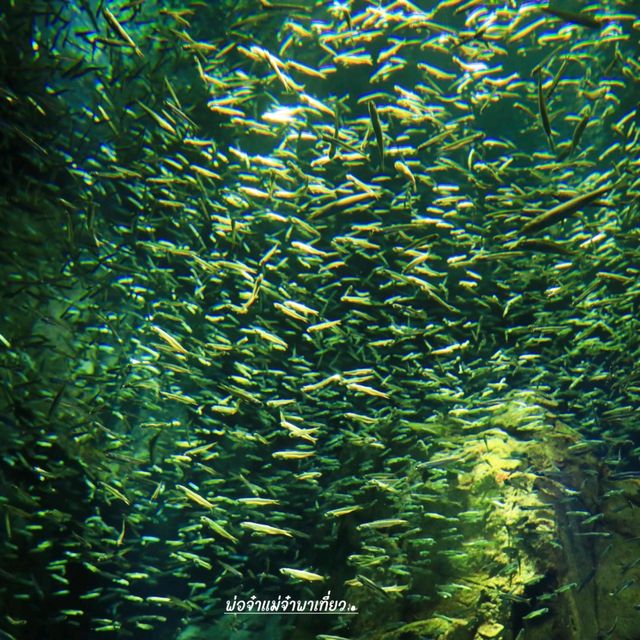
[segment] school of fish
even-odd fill
[[[360,605],[359,621],[341,616],[284,620],[282,637],[356,637],[384,624],[410,620],[448,594],[450,573],[471,553],[460,523],[491,517],[467,510],[457,478],[474,463],[463,442],[482,438],[511,394],[525,392],[581,434],[585,451],[597,452],[609,473],[636,477],[640,452],[637,419],[640,397],[640,12],[632,0],[608,0],[569,10],[566,3],[510,0],[248,0],[209,2],[40,0],[10,4],[0,15],[3,42],[0,84],[2,309],[0,314],[1,404],[0,638],[194,638],[221,621],[226,600],[237,597],[344,597]],[[532,623],[547,610],[528,612]]]

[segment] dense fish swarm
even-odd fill
[[[580,637],[632,639],[637,628],[637,545],[602,597],[629,606],[615,618],[579,600],[593,587],[601,554],[621,559],[618,534],[635,539],[640,530],[629,514],[637,507],[640,376],[640,69],[638,4],[613,0],[569,10],[564,3],[462,0],[129,2],[8,2],[0,13],[0,178],[2,293],[0,348],[2,367],[0,470],[0,638],[28,638],[491,638]],[[236,598],[321,598],[328,592],[359,606],[359,615],[240,618],[223,615],[226,601]]]

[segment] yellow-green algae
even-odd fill
[[[593,475],[598,463],[581,444],[581,436],[557,418],[530,393],[519,393],[497,408],[490,428],[477,430],[468,425],[456,435],[450,427],[448,436],[452,444],[458,444],[465,460],[473,460],[472,468],[458,476],[455,491],[464,490],[467,496],[466,513],[483,513],[480,521],[461,515],[462,553],[451,565],[450,588],[440,588],[447,596],[429,606],[420,618],[391,630],[363,629],[361,640],[481,640],[489,638],[508,640],[513,638],[514,607],[520,607],[524,614],[549,608],[548,612],[520,622],[518,640],[559,637],[569,640],[596,637],[593,601],[596,590],[600,599],[609,597],[614,583],[605,569],[601,569],[593,580],[583,586],[563,589],[554,597],[552,591],[560,585],[581,584],[593,559],[588,538],[570,534],[577,529],[567,521],[568,503],[593,500]],[[640,557],[640,543],[626,543],[621,533],[620,539],[596,543],[601,547],[611,545],[607,567],[629,563],[633,557]],[[620,508],[638,483],[634,480],[626,482],[611,503],[613,514],[607,517],[608,524],[616,523],[622,530],[633,531],[633,510],[615,520],[615,510]],[[552,574],[555,586],[533,598],[530,591]],[[626,611],[633,611],[633,588],[621,593]],[[618,632],[631,621],[620,616],[617,620]],[[634,637],[630,635],[615,635],[621,638]]]

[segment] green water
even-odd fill
[[[8,2],[0,10],[0,195],[1,229],[0,632],[1,638],[253,638],[409,640],[638,638],[638,483],[639,317],[639,12],[634,3],[407,2],[97,2],[74,2]],[[258,611],[257,600],[288,604],[284,613]],[[240,601],[251,603],[241,614],[226,611]]]

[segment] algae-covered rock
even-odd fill
[[[504,624],[487,622],[480,625],[477,630],[477,636],[480,638],[498,638],[502,633],[505,629]]]
[[[458,547],[446,553],[450,560],[437,591],[439,597],[430,601],[419,614],[420,618],[394,629],[362,636],[372,640],[420,640],[435,638],[439,640],[484,640],[489,638],[531,640],[541,637],[591,637],[575,619],[593,620],[592,592],[588,585],[582,598],[575,598],[576,587],[584,578],[584,568],[591,564],[584,543],[590,539],[579,535],[566,516],[581,493],[573,487],[582,486],[590,500],[592,487],[580,470],[580,462],[585,460],[576,432],[560,422],[530,394],[518,394],[495,408],[487,417],[457,430],[455,426],[441,432],[456,453],[434,456],[435,461],[463,461],[449,487],[450,500],[464,506],[457,513]],[[573,453],[572,446],[581,454]]]

